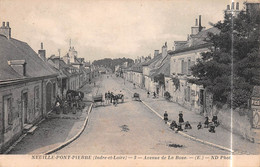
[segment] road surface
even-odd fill
[[[120,84],[113,79],[113,77],[109,77],[103,76],[100,82],[96,83],[99,88],[99,93],[104,93],[108,91],[116,93],[123,93],[125,96],[125,102],[116,106],[116,107],[110,104],[103,106],[99,106],[93,109],[89,116],[89,120],[86,128],[79,138],[67,146],[55,153],[58,154],[229,154],[227,151],[221,150],[186,138],[174,132],[157,116],[145,106],[141,102],[133,101],[131,97],[132,95],[126,88],[124,84]]]

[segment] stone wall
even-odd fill
[[[41,81],[33,81],[35,82],[24,83],[22,84],[5,87],[0,88],[0,114],[1,122],[0,126],[1,132],[1,146],[5,147],[12,141],[21,134],[23,127],[23,119],[25,115],[23,115],[22,110],[22,93],[27,93],[28,97],[27,109],[27,113],[26,117],[27,119],[27,123],[32,124],[33,124],[42,117],[42,86]],[[8,116],[11,117],[11,123],[7,123],[6,116],[4,110],[4,97],[10,97],[11,99],[11,115]],[[40,98],[36,98],[36,89],[38,89],[38,97]]]

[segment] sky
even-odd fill
[[[153,55],[154,50],[160,50],[166,41],[170,50],[172,49],[174,40],[186,40],[191,30],[191,26],[195,26],[195,19],[202,15],[202,25],[207,28],[211,27],[209,22],[215,23],[220,20],[223,20],[223,14],[226,6],[232,2],[231,0],[130,0],[61,0],[0,0],[0,23],[9,21],[12,32],[12,37],[28,43],[36,52],[40,47],[42,41],[48,57],[53,54],[58,55],[58,49],[61,49],[61,56],[65,55],[69,48],[71,38],[71,43],[78,52],[78,57],[83,57],[87,61],[91,61],[104,58],[120,58],[124,57],[134,59],[141,56]],[[240,2],[240,9],[243,8],[243,0],[239,0],[234,2]]]

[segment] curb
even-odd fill
[[[197,141],[204,144],[217,148],[223,150],[228,151],[233,153],[234,151],[234,150],[227,148],[223,146],[218,145],[210,142],[199,139],[195,137],[193,137],[183,132],[177,132],[181,135],[192,140]],[[163,117],[152,108],[147,104],[141,100],[142,103],[148,108],[152,111],[159,117],[162,119],[164,119]],[[133,93],[133,91],[132,91],[127,88],[125,88],[129,91]],[[171,123],[167,122],[168,125],[171,125],[169,124]]]
[[[93,105],[93,104],[92,102],[88,109],[87,114],[87,116],[81,129],[75,136],[68,140],[64,142],[60,145],[59,146],[44,153],[44,155],[52,154],[52,153],[56,152],[61,149],[63,148],[74,141],[81,135],[85,128],[88,122],[88,116],[92,109]]]

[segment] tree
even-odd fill
[[[105,58],[100,60],[96,60],[93,62],[93,66],[94,65],[106,67],[112,69],[113,73],[115,70],[115,66],[120,65],[122,65],[124,62],[128,62],[129,67],[130,66],[135,62],[131,59],[127,58],[123,57],[125,58],[115,58],[117,59]]]
[[[154,81],[158,83],[159,85],[164,87],[165,85],[165,79],[164,74],[161,73],[154,76]]]
[[[247,102],[250,97],[252,90],[255,85],[260,85],[260,54],[259,50],[260,42],[259,36],[260,28],[260,19],[259,12],[255,11],[254,14],[250,14],[244,11],[242,11],[235,17],[230,14],[225,14],[224,20],[213,25],[220,30],[220,33],[215,35],[209,33],[209,42],[211,42],[213,47],[210,48],[210,51],[201,54],[201,58],[197,60],[197,64],[191,68],[194,79],[189,79],[188,82],[203,86],[213,94],[213,104],[228,104],[234,108],[240,107],[241,108],[247,107]]]

